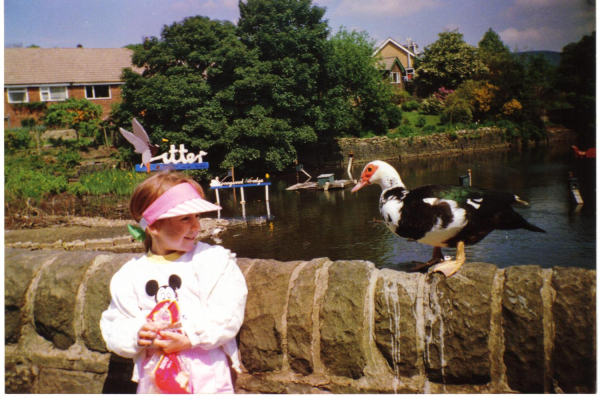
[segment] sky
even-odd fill
[[[583,35],[589,34],[596,29],[595,0],[313,0],[313,4],[326,8],[325,18],[334,34],[342,25],[348,30],[365,31],[378,46],[389,37],[404,45],[410,37],[419,47],[419,51],[436,41],[440,32],[458,30],[469,44],[476,46],[488,29],[492,28],[513,51],[560,51],[567,44],[579,41]],[[141,43],[144,37],[160,37],[162,28],[190,16],[200,15],[219,20],[228,20],[236,23],[239,18],[238,0],[4,0],[4,47],[36,45],[45,48],[72,48],[80,44],[87,48],[112,48]]]

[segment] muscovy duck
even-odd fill
[[[391,231],[401,237],[414,241],[433,246],[433,256],[428,262],[417,265],[412,270],[416,270],[438,264],[430,271],[441,272],[447,277],[455,273],[465,262],[464,245],[472,245],[479,242],[495,229],[505,230],[524,229],[535,232],[545,232],[544,230],[528,222],[510,206],[515,203],[528,204],[514,194],[471,187],[443,185],[425,185],[409,191],[404,185],[397,171],[388,163],[377,160],[366,165],[361,175],[361,179],[352,190],[353,193],[370,184],[379,184],[382,188],[379,206],[384,222]],[[443,261],[441,247],[457,248],[455,261]]]

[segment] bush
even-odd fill
[[[31,198],[37,200],[41,199],[45,194],[56,194],[66,191],[68,187],[68,182],[66,177],[62,176],[57,176],[44,172],[32,170],[27,170],[19,168],[10,168],[5,170],[5,192],[7,199],[12,200]]]
[[[410,97],[410,94],[406,91],[394,91],[391,99],[393,103],[397,105],[402,103],[403,100]]]
[[[437,127],[433,125],[427,125],[423,127],[422,130],[423,133],[435,133],[437,131]]]
[[[405,103],[401,105],[402,110],[408,112],[415,111],[419,109],[420,105],[417,101],[412,100]]]
[[[431,95],[422,101],[420,108],[420,110],[423,114],[432,115],[437,115],[441,114],[444,110],[444,104],[436,95]]]
[[[19,129],[15,130],[9,130],[5,131],[4,138],[5,151],[11,153],[17,150],[23,149],[27,149],[31,142],[31,137],[27,129]]]
[[[81,160],[81,156],[78,152],[70,151],[66,151],[58,154],[57,159],[61,166],[68,168],[73,168],[79,165],[79,163]]]
[[[86,194],[89,194],[89,190],[79,182],[75,182],[73,183],[69,183],[67,190],[70,194],[80,197]]]
[[[427,124],[427,120],[426,117],[421,115],[421,116],[418,117],[416,122],[415,125],[416,127],[423,128]]]
[[[396,133],[401,137],[409,137],[414,136],[418,134],[418,131],[413,127],[408,125],[404,125],[402,126],[401,126],[396,129]]]

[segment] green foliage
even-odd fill
[[[153,143],[160,144],[162,138],[184,145],[193,153],[203,149],[209,153],[211,163],[225,169],[232,167],[259,172],[282,170],[298,158],[298,148],[311,150],[339,135],[358,136],[362,130],[382,134],[400,122],[402,113],[391,101],[391,86],[384,82],[372,55],[374,44],[365,33],[348,32],[343,28],[328,41],[329,27],[323,18],[325,10],[312,4],[310,0],[250,0],[239,3],[240,18],[236,26],[226,21],[215,21],[205,17],[191,17],[163,28],[160,38],[151,37],[141,46],[134,46],[133,64],[148,68],[142,77],[127,69],[124,74],[123,104],[111,111],[112,131],[119,127],[130,128],[132,118],[136,117],[146,129]],[[122,148],[131,146],[117,134],[116,146],[120,149],[120,157],[124,163],[140,160]],[[161,151],[168,150],[168,144],[162,144]]]
[[[32,117],[28,117],[21,120],[21,126],[23,127],[31,130],[36,124],[36,120]]]
[[[129,171],[124,171],[116,169],[109,170],[80,176],[80,183],[83,188],[75,188],[81,191],[94,195],[98,195],[113,194],[119,196],[128,196],[132,194],[134,188],[149,176],[145,173],[137,173]]]
[[[17,150],[27,149],[30,145],[32,140],[30,135],[28,129],[17,129],[13,130],[6,130],[4,133],[4,148],[7,153],[13,153]]]
[[[401,107],[402,111],[409,112],[415,111],[419,109],[420,105],[417,101],[411,100],[413,101],[410,101],[403,103]]]
[[[393,89],[391,100],[394,104],[399,105],[407,98],[411,97],[411,94],[406,91],[394,90]]]
[[[442,123],[448,124],[465,123],[470,123],[472,120],[472,107],[468,100],[460,95],[461,94],[456,92],[448,96],[446,100],[444,113],[441,118]]]
[[[423,96],[427,96],[439,88],[444,87],[451,89],[457,88],[462,82],[486,72],[487,68],[480,59],[476,48],[466,43],[463,38],[463,35],[456,31],[439,33],[439,39],[431,45],[426,47],[420,60],[417,59],[415,84],[419,93]]]
[[[68,168],[73,168],[79,165],[81,159],[81,155],[77,152],[68,150],[61,152],[57,155],[57,160],[63,167]]]
[[[561,110],[556,110],[551,114],[552,120],[562,123],[580,132],[582,137],[581,144],[587,147],[596,145],[596,35],[594,31],[590,36],[586,35],[578,42],[569,44],[562,49],[560,65],[557,70],[559,94],[559,99],[569,105],[563,105]]]
[[[425,116],[419,116],[416,123],[415,122],[415,126],[421,128],[425,127],[427,120]]]
[[[82,136],[93,137],[99,127],[101,119],[102,109],[99,105],[95,105],[86,99],[80,99],[70,98],[65,101],[61,101],[53,103],[47,108],[43,119],[46,126],[50,127],[74,129],[77,133],[78,137]]]
[[[430,115],[440,115],[444,110],[444,102],[442,101],[436,96],[432,94],[428,97],[424,99],[421,103],[420,111],[425,114]]]
[[[75,196],[80,197],[85,196],[83,195],[89,194],[89,192],[86,187],[81,184],[81,183],[77,181],[77,182],[68,183],[67,192]]]
[[[33,170],[17,167],[6,167],[4,176],[5,180],[5,193],[6,201],[23,200],[30,198],[37,200],[41,199],[45,194],[55,194],[63,192],[67,190],[68,184],[67,178],[61,175],[57,176],[44,171]]]

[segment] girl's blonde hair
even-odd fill
[[[141,220],[144,212],[154,201],[171,188],[182,183],[190,183],[198,192],[203,199],[205,198],[203,190],[197,182],[184,174],[177,172],[165,171],[167,172],[161,172],[147,179],[141,183],[135,188],[130,201],[130,212],[133,218],[138,222]],[[147,232],[144,246],[146,251],[150,250],[152,246],[152,237]]]

